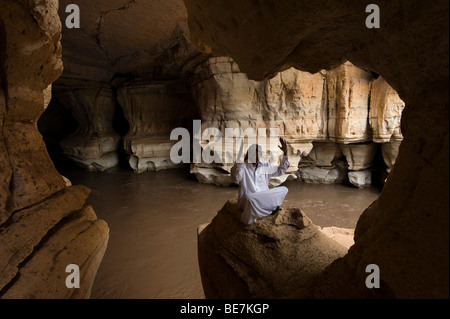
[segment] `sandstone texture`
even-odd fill
[[[179,77],[181,67],[189,60],[199,54],[197,49],[188,41],[189,35],[187,24],[187,13],[182,0],[130,1],[123,0],[99,1],[80,0],[75,3],[80,7],[81,17],[81,24],[80,29],[74,29],[62,28],[62,39],[64,70],[62,78],[73,78],[103,82],[108,82],[117,75],[136,78],[141,77],[150,80],[161,80],[161,78],[169,78]],[[69,0],[60,1],[59,14],[63,23],[68,15],[65,11],[66,6],[74,2]]]
[[[354,238],[354,229],[341,228],[332,226],[334,227],[325,227],[320,229],[320,231],[332,239],[336,241],[340,244],[349,249],[354,243],[353,236]]]
[[[270,77],[257,81],[248,78],[234,59],[224,56],[212,56],[208,50],[202,52],[192,44],[185,5],[182,0],[139,2],[101,1],[94,4],[84,0],[77,3],[83,16],[81,29],[63,28],[63,51],[64,73],[55,85],[54,93],[60,92],[72,100],[63,104],[72,110],[80,125],[76,133],[62,142],[64,154],[87,170],[103,170],[119,164],[118,152],[126,151],[131,168],[136,172],[176,167],[168,157],[172,144],[168,133],[179,124],[167,122],[167,114],[177,114],[166,103],[174,103],[170,95],[183,95],[171,90],[175,82],[184,83],[191,88],[186,94],[193,97],[195,105],[192,116],[203,120],[202,129],[212,127],[222,130],[226,128],[277,128],[279,135],[288,141],[291,166],[286,176],[270,181],[273,185],[297,175],[297,165],[311,150],[312,142],[363,143],[388,143],[377,136],[372,140],[372,130],[384,135],[393,129],[400,142],[402,138],[398,125],[402,102],[394,90],[380,77],[347,61],[311,73],[284,67]],[[109,122],[114,114],[110,105],[118,101],[132,127],[121,143],[118,134],[109,129],[101,132],[91,121],[96,120],[95,111],[101,108],[105,116],[97,120],[103,123]],[[227,178],[214,178],[230,171],[231,165],[208,165],[196,163],[192,171],[201,182],[228,185]],[[138,124],[140,111],[154,112],[163,122],[151,125]],[[88,87],[92,84],[103,87],[100,102],[92,97],[96,89]],[[385,155],[388,172],[395,157],[395,151]],[[63,9],[71,2],[61,0],[60,17],[68,16]],[[94,114],[78,118],[82,107]],[[110,100],[109,83],[118,94]],[[91,98],[75,100],[77,94],[85,94]],[[235,150],[228,150],[224,147],[223,152],[236,156]],[[178,109],[185,110],[184,101]],[[62,92],[57,88],[62,86],[66,89]],[[67,84],[77,82],[72,88]],[[161,130],[166,125],[175,125]]]
[[[108,241],[109,229],[105,222],[97,219],[94,212],[84,203],[90,191],[83,186],[66,187],[66,183],[51,161],[36,123],[38,118],[48,105],[50,97],[50,84],[58,78],[62,72],[61,53],[61,24],[57,13],[58,1],[2,1],[0,3],[0,60],[2,69],[0,73],[0,257],[0,298],[88,298],[95,275],[102,259]],[[65,267],[72,263],[78,263],[82,276],[81,283],[84,287],[78,291],[71,291],[65,287]]]
[[[278,136],[284,138],[288,144],[288,153],[291,165],[286,175],[280,179],[286,180],[291,173],[295,172],[302,155],[307,155],[312,149],[311,141],[316,140],[326,139],[326,108],[323,93],[325,86],[324,76],[320,73],[312,74],[291,69],[280,73],[275,77],[267,81],[255,81],[249,80],[246,74],[241,72],[237,63],[227,57],[217,57],[208,59],[192,68],[191,82],[192,92],[202,123],[202,132],[208,128],[217,128],[224,134],[226,128],[231,129],[253,130],[254,134],[259,134],[258,129],[264,129],[264,136],[271,137],[269,128],[277,130]],[[228,149],[223,143],[221,157],[228,152],[232,159],[236,159],[237,152],[235,147]],[[195,169],[191,172],[196,174],[201,181],[208,181],[207,174],[199,175],[202,170]],[[273,164],[279,162],[278,157],[282,155],[275,144]],[[218,165],[215,169],[230,171],[232,165]],[[220,173],[211,173],[214,167],[208,166],[208,176],[215,176]],[[270,141],[264,141],[261,145],[269,150]],[[279,179],[274,179],[270,182],[274,185],[279,185]],[[204,163],[194,165],[195,167],[206,168]],[[245,151],[249,146],[250,142],[246,141]],[[210,181],[217,184],[217,179]],[[257,139],[252,143],[260,143]]]
[[[377,143],[389,143],[391,139],[402,140],[403,137],[401,133],[401,122],[400,124],[401,117],[405,104],[400,98],[395,90],[380,76],[380,77],[371,83],[370,108],[369,121],[371,129],[372,129],[373,141]]]
[[[401,121],[401,133],[404,138],[398,150],[398,156],[380,197],[362,214],[355,231],[355,243],[344,257],[336,260],[314,280],[309,293],[298,293],[297,297],[335,298],[448,298],[449,261],[448,174],[448,87],[449,83],[448,40],[448,1],[440,0],[431,4],[416,0],[405,6],[402,1],[379,1],[382,14],[380,29],[367,29],[363,24],[367,16],[364,3],[343,1],[318,1],[312,4],[308,1],[296,1],[258,2],[258,10],[254,9],[255,2],[250,0],[236,2],[197,0],[185,0],[189,15],[191,41],[205,52],[219,56],[231,56],[251,80],[264,81],[291,67],[314,73],[335,68],[348,61],[363,69],[380,75],[397,92],[405,104]],[[358,119],[368,111],[358,106],[367,93],[370,83],[364,79],[336,83],[336,87],[348,88],[349,104],[336,98],[336,108],[356,103],[354,112],[336,113],[336,123],[346,123],[345,114]],[[365,282],[367,276],[365,269],[368,264],[377,264],[381,271],[381,289],[367,289]],[[383,124],[376,131],[375,139],[389,135],[394,125]],[[347,133],[353,133],[353,127],[343,125],[344,130],[332,129],[338,142]],[[351,143],[366,143],[367,129],[347,141]],[[396,118],[380,111],[362,129],[379,122],[379,118]],[[360,83],[367,90],[355,90],[356,96],[352,97],[351,83]],[[214,295],[232,297],[228,289],[218,289]],[[354,74],[345,65],[343,75]],[[214,268],[219,269],[228,263],[220,261]],[[218,276],[218,271],[208,274],[209,278]],[[214,239],[205,234],[204,243]],[[256,282],[265,277],[257,276],[252,280]],[[297,286],[300,290],[304,285],[299,281]],[[278,280],[266,284],[275,286]],[[268,295],[273,291],[270,287],[266,289]]]
[[[278,185],[293,176],[297,176],[304,181],[324,183],[342,183],[349,179],[341,176],[346,173],[341,164],[338,169],[333,161],[346,160],[350,171],[358,171],[372,167],[378,143],[383,143],[385,160],[388,172],[392,168],[396,158],[395,145],[380,139],[377,134],[390,128],[392,137],[397,143],[402,141],[399,124],[403,102],[395,91],[380,77],[376,78],[373,74],[358,67],[347,61],[339,66],[313,74],[296,70],[292,68],[278,73],[271,79],[260,81],[250,80],[246,74],[241,72],[237,63],[229,57],[214,57],[190,67],[192,91],[202,123],[202,132],[208,128],[218,128],[224,136],[225,129],[257,130],[270,128],[277,129],[278,135],[288,142],[288,154],[291,165],[285,177],[272,179],[271,184]],[[230,179],[226,177],[232,165],[220,163],[216,165],[197,163],[192,166],[191,172],[196,175],[200,182],[226,186],[230,184]],[[220,155],[222,159],[226,155],[236,158],[237,152],[235,147],[228,148],[222,139]],[[314,168],[302,168],[306,162]],[[269,148],[269,144],[263,143],[263,147]],[[206,148],[208,140],[201,145]],[[327,167],[337,168],[331,172]],[[268,129],[265,136],[271,135]]]
[[[198,240],[199,244],[199,264],[206,298],[292,298],[294,290],[298,293],[307,287],[310,278],[321,273],[332,261],[343,256],[347,249],[321,231],[317,226],[313,225],[307,216],[299,208],[283,208],[276,214],[260,220],[249,226],[242,224],[239,219],[242,212],[237,208],[237,199],[228,201],[209,225],[199,228]]]
[[[328,131],[330,140],[346,144],[364,142],[370,139],[368,123],[369,107],[370,85],[372,78],[370,73],[359,68],[348,62],[332,69],[327,72],[329,119]]]
[[[124,148],[128,155],[131,168],[137,172],[165,169],[180,166],[171,162],[170,155],[171,148],[179,141],[170,140],[171,131],[179,127],[191,127],[194,110],[188,95],[188,90],[185,84],[181,82],[175,82],[171,83],[166,81],[161,83],[136,81],[122,84],[118,89],[118,100],[123,109],[126,118],[130,125],[130,130],[123,139]]]
[[[169,117],[177,118],[178,111],[186,106],[182,100],[177,109],[173,108],[177,100],[183,93],[173,91],[173,79],[180,79],[186,63],[202,55],[195,46],[190,43],[186,9],[182,0],[158,1],[145,2],[137,1],[91,1],[84,0],[76,2],[81,13],[80,28],[62,28],[62,60],[64,64],[64,71],[55,84],[54,94],[62,104],[71,110],[79,125],[76,132],[61,142],[64,155],[72,159],[81,167],[88,170],[104,170],[119,165],[119,153],[127,153],[131,169],[138,172],[176,167],[170,160],[168,155],[173,144],[170,140],[170,131],[179,126],[168,126],[161,130],[166,125],[175,124],[167,122]],[[131,127],[124,139],[110,127],[114,117],[114,110],[117,103],[123,108],[123,112]],[[59,14],[63,25],[68,14],[64,9],[74,1],[64,0],[60,1]],[[152,123],[138,123],[142,120],[152,120]],[[144,115],[140,121],[139,117],[141,110]],[[157,123],[156,118],[162,119],[162,123]]]
[[[345,182],[347,178],[347,174],[348,170],[346,168],[336,167],[337,168],[329,167],[311,167],[307,166],[305,167],[300,167],[297,172],[298,178],[302,181],[307,183],[328,184],[336,184]]]

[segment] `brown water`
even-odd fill
[[[109,244],[92,289],[92,298],[153,299],[193,299],[204,298],[197,260],[197,229],[198,225],[210,222],[226,201],[237,194],[237,187],[226,188],[213,185],[200,184],[184,169],[136,174],[124,168],[116,168],[102,173],[87,172],[71,169],[60,169],[61,173],[70,179],[74,185],[81,184],[93,189],[88,201],[94,208],[99,218],[104,220],[109,224],[110,230]],[[306,184],[296,181],[288,181],[285,185],[289,190],[284,206],[293,206],[300,207],[316,225],[323,227],[332,226],[347,228],[355,228],[359,215],[380,195],[377,188],[359,189],[344,185],[322,185]]]

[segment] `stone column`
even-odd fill
[[[390,172],[394,165],[398,154],[399,147],[403,139],[403,136],[401,132],[401,118],[405,105],[395,90],[380,76],[380,77],[372,82],[370,105],[370,124],[373,134],[373,141],[377,143],[382,143],[382,152],[384,160],[387,166],[387,171]]]
[[[365,187],[371,185],[371,177],[372,173],[369,169],[372,165],[372,161],[375,154],[376,146],[371,141],[371,133],[368,119],[369,117],[369,106],[371,87],[372,75],[368,72],[358,67],[347,61],[343,64],[337,67],[328,70],[327,74],[329,113],[328,131],[330,140],[340,143],[341,147],[349,166],[348,178],[350,183],[358,187]]]
[[[118,150],[121,137],[114,130],[112,126],[114,116],[116,101],[112,88],[108,83],[78,80],[63,79],[56,82],[53,91],[55,98],[62,104],[69,109],[79,125],[75,132],[60,142],[64,154],[73,160],[76,164],[85,169],[93,171],[97,170],[102,171],[117,166],[119,161]]]
[[[36,123],[49,101],[49,85],[62,73],[60,37],[61,25],[57,12],[58,0],[39,1],[39,5],[32,1],[0,1],[0,230],[0,298],[47,298],[51,299],[68,298],[88,298],[98,268],[105,252],[109,234],[109,229],[105,222],[97,219],[91,207],[84,205],[90,190],[82,186],[68,187],[50,159]],[[78,264],[82,273],[79,289],[67,289],[65,282],[67,274],[65,270],[68,264]]]
[[[286,175],[271,180],[271,187],[282,183],[288,178],[297,178],[296,173],[301,157],[307,155],[312,149],[312,140],[325,140],[327,136],[327,113],[325,95],[325,82],[324,75],[320,73],[312,74],[293,69],[289,69],[278,74],[270,80],[260,81],[249,80],[245,73],[241,72],[236,62],[226,56],[211,58],[200,64],[193,71],[192,90],[202,122],[202,131],[207,128],[217,128],[224,134],[226,128],[239,129],[252,129],[256,134],[258,129],[265,129],[267,138],[271,128],[278,129],[278,135],[286,140],[288,145],[288,154],[291,166]],[[232,182],[228,175],[233,164],[221,165],[202,164],[192,165],[192,170],[202,182],[209,182],[221,185],[228,185]],[[227,150],[223,147],[224,152],[228,152],[236,159],[236,150]],[[281,153],[275,148],[273,156],[278,157]],[[269,142],[262,147],[270,148]]]
[[[330,140],[344,144],[366,142],[370,140],[370,129],[368,123],[369,107],[370,85],[372,79],[371,74],[355,66],[349,62],[347,62],[337,67],[332,69],[327,72],[328,93],[329,117],[328,131]]]
[[[174,164],[170,158],[170,149],[179,141],[170,141],[170,135],[173,129],[180,127],[190,129],[192,125],[193,109],[190,103],[189,92],[185,84],[181,82],[156,82],[136,81],[121,85],[118,89],[118,100],[123,109],[124,114],[130,125],[130,129],[124,138],[124,147],[129,156],[129,163],[134,172],[143,172],[149,170],[158,170],[179,167],[183,164]]]
[[[336,183],[343,183],[347,178],[348,169],[347,168],[347,163],[338,143],[328,141],[324,142],[314,142],[312,149],[308,156],[300,161],[298,173],[300,179],[305,182],[314,183],[323,183],[327,184]]]

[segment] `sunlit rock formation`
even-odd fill
[[[208,128],[218,128],[222,133],[227,128],[247,130],[254,129],[255,135],[261,127],[265,130],[264,134],[269,138],[270,134],[269,128],[277,129],[278,136],[284,138],[288,144],[288,153],[291,166],[285,176],[272,179],[271,185],[275,186],[283,182],[288,178],[296,178],[294,173],[302,156],[306,156],[311,150],[313,140],[325,140],[327,135],[327,123],[326,102],[323,98],[323,93],[325,89],[325,79],[321,73],[312,74],[292,69],[280,73],[275,77],[266,81],[255,81],[249,80],[245,73],[240,72],[238,65],[232,59],[225,57],[220,57],[209,59],[193,68],[192,85],[193,95],[197,105],[199,115],[202,121],[202,131]],[[196,164],[191,168],[200,181],[226,185],[230,184],[229,174],[232,164],[224,165],[214,165]],[[235,160],[237,156],[236,147],[227,150],[224,143],[222,149],[224,154],[229,152]],[[274,157],[282,155],[275,144]],[[269,140],[261,145],[269,150]],[[246,144],[245,150],[250,145]]]
[[[397,158],[399,147],[403,138],[401,131],[401,116],[405,105],[393,88],[380,76],[379,78],[372,82],[369,122],[372,129],[373,141],[377,143],[382,143],[382,154],[389,173],[393,167]]]
[[[372,78],[370,73],[359,68],[348,62],[346,62],[338,67],[328,70],[327,75],[328,98],[329,118],[328,131],[330,140],[345,144],[366,142],[370,140],[369,127],[368,123],[369,107],[370,85]]]
[[[241,72],[236,62],[227,57],[208,58],[193,68],[192,89],[202,123],[202,131],[210,127],[220,129],[223,134],[225,128],[255,129],[262,128],[276,128],[280,137],[286,139],[288,146],[288,154],[291,165],[287,174],[280,178],[272,178],[271,185],[276,186],[288,179],[297,178],[305,182],[324,183],[341,183],[347,181],[351,183],[356,179],[347,177],[346,160],[349,171],[358,171],[370,168],[377,150],[377,143],[387,144],[377,136],[378,132],[389,131],[396,141],[384,146],[385,161],[389,171],[396,159],[395,147],[402,141],[399,124],[403,102],[396,93],[381,77],[377,79],[370,73],[348,62],[337,67],[314,74],[291,69],[278,73],[275,77],[262,81],[253,81]],[[228,186],[232,183],[229,173],[232,164],[210,164],[199,163],[192,165],[191,171],[202,182]],[[222,155],[228,152],[236,159],[236,148],[228,149],[222,140]],[[372,184],[369,177],[364,185]],[[202,146],[208,145],[206,140]],[[389,133],[383,133],[389,138]]]

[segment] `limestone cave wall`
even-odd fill
[[[400,118],[405,104],[383,78],[357,67],[349,62],[328,70],[322,70],[313,74],[291,68],[281,72],[271,79],[260,81],[251,80],[230,57],[209,58],[194,68],[191,84],[199,115],[202,121],[202,132],[208,128],[219,128],[221,132],[225,132],[225,128],[257,129],[262,128],[276,128],[280,137],[284,138],[288,144],[288,153],[291,166],[286,175],[272,179],[271,185],[276,186],[288,179],[298,179],[305,182],[322,183],[340,183],[348,180],[357,187],[369,186],[372,182],[373,160],[377,151],[382,149],[385,163],[388,169],[393,167],[402,138],[400,126]],[[233,164],[220,163],[212,164],[202,163],[192,165],[191,172],[195,174],[200,181],[220,185],[230,185],[232,181],[229,173]],[[222,153],[230,152],[236,158],[236,146],[226,150],[225,141],[222,141]],[[203,141],[204,146],[209,141]]]
[[[348,62],[337,67],[312,74],[290,68],[265,81],[250,80],[233,59],[226,57],[212,57],[191,44],[185,5],[181,0],[172,0],[163,4],[131,2],[122,6],[119,1],[91,4],[88,0],[77,3],[83,15],[83,29],[62,29],[64,73],[53,85],[52,112],[45,113],[40,128],[44,135],[52,121],[50,116],[62,114],[61,107],[69,111],[79,127],[59,142],[59,147],[48,147],[63,154],[84,169],[101,171],[117,166],[120,161],[120,154],[125,154],[130,168],[136,172],[177,167],[170,159],[170,149],[176,142],[169,139],[171,130],[178,127],[190,128],[194,118],[202,119],[202,130],[213,126],[224,132],[224,128],[278,128],[279,135],[288,141],[291,167],[285,176],[272,179],[271,186],[279,185],[288,179],[298,179],[305,182],[334,183],[349,181],[359,187],[369,186],[372,181],[372,160],[376,151],[382,152],[388,172],[394,164],[401,138],[399,123],[404,104],[393,89],[381,78]],[[200,164],[192,165],[191,172],[201,182],[231,186],[230,164]],[[129,126],[128,132],[119,135],[112,125],[117,114],[118,103]],[[71,1],[62,1],[59,10],[60,18],[65,16],[64,8]],[[222,148],[223,154],[230,153],[235,157],[236,151]],[[121,21],[122,28],[118,29],[114,21]],[[63,136],[69,123],[60,129]],[[378,147],[373,142],[384,145]]]

